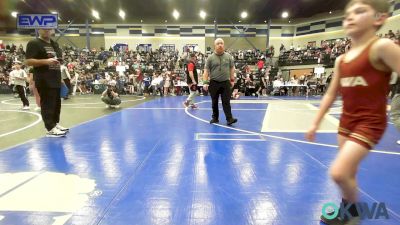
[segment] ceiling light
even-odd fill
[[[13,17],[16,18],[18,13],[14,11],[11,13],[12,18]]]
[[[180,15],[178,11],[175,9],[174,8],[173,14],[172,14],[175,19],[177,20],[178,19]]]
[[[240,23],[241,23],[241,20],[237,21]]]
[[[246,11],[243,11],[241,14],[241,18],[243,19],[247,18],[248,14]]]
[[[290,19],[288,22],[291,23]]]
[[[143,23],[143,20],[140,20],[141,23]]]
[[[265,21],[264,19],[264,23],[267,23],[266,19]]]
[[[56,11],[52,11],[51,14],[57,14],[59,13]],[[60,16],[58,15],[58,20],[62,20]]]
[[[100,17],[98,11],[97,11],[93,9],[92,12],[92,16],[96,18],[96,19],[100,19]]]
[[[286,11],[282,13],[282,18],[288,18],[289,15],[288,12],[286,12]]]
[[[119,15],[124,21],[126,14],[121,8],[119,11]]]
[[[205,11],[201,10],[199,14],[202,19],[205,19],[207,14],[206,13]]]
[[[169,21],[166,20],[163,22],[167,23]]]
[[[332,11],[329,11],[329,14],[332,14]]]

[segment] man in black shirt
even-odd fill
[[[26,65],[33,66],[33,75],[36,87],[40,96],[41,113],[46,129],[48,130],[47,135],[49,137],[63,137],[69,129],[58,124],[60,119],[61,102],[60,95],[61,82],[60,61],[62,56],[62,52],[57,43],[50,39],[53,29],[38,29],[39,38],[29,41],[27,45],[26,54]]]

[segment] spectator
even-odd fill
[[[15,68],[12,72],[11,70],[10,77],[13,79],[14,83],[14,87],[16,90],[23,104],[22,110],[29,110],[29,102],[26,96],[26,89],[27,76],[26,72],[22,69],[21,68],[21,62],[17,61],[15,63]]]
[[[107,85],[107,89],[102,93],[101,99],[107,106],[107,108],[119,108],[121,103],[121,100],[119,96],[118,91],[116,87],[116,81],[114,80]]]

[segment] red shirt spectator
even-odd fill
[[[141,82],[143,79],[143,75],[141,71],[139,70],[137,70],[137,76],[136,80],[137,82]]]
[[[257,63],[257,66],[259,70],[263,69],[264,65],[264,61],[263,60],[259,60]]]

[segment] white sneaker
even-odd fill
[[[29,110],[31,108],[28,106],[24,106],[23,105],[22,110]]]
[[[395,142],[400,145],[400,140],[399,140],[397,141]]]
[[[67,133],[58,129],[56,128],[58,127],[54,127],[53,129],[47,132],[46,136],[49,137],[65,137],[66,134]]]
[[[108,109],[112,108],[110,107],[112,106],[107,104],[106,107]]]
[[[69,128],[66,128],[58,124],[57,123],[56,128],[61,131],[66,133],[67,132],[69,131]]]
[[[42,111],[41,110],[41,107],[36,107],[34,110],[38,112]]]
[[[114,108],[119,109],[120,107],[120,105],[115,105]]]

